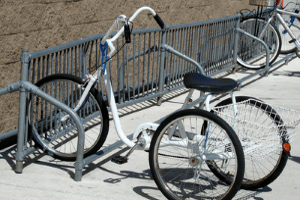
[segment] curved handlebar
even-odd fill
[[[132,22],[140,12],[146,10],[150,11],[157,23],[161,28],[162,29],[164,29],[165,25],[163,21],[162,20],[152,8],[146,6],[140,8],[131,16],[129,20],[128,21],[125,15],[120,15],[114,22],[110,28],[101,41],[102,45],[103,44],[106,42],[107,42],[110,49],[111,50],[109,54],[108,55],[109,59],[111,57],[115,49],[112,43],[124,32],[124,26],[120,29],[114,37],[110,39],[107,39],[116,27],[117,26],[119,21],[127,22],[128,25],[132,23]]]

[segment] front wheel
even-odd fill
[[[270,53],[269,62],[270,65],[276,60],[279,54],[282,44],[280,35],[278,29],[271,23],[266,27],[267,22],[261,18],[247,18],[241,21],[240,28],[254,36],[259,38],[265,42],[268,47]],[[258,69],[262,68],[266,66],[266,51],[265,46],[261,43],[241,33],[240,34],[238,44],[238,55],[237,62],[242,66],[251,69]]]
[[[32,95],[29,104],[29,112],[30,132],[32,132],[35,143],[38,147],[44,150],[53,157],[65,161],[75,161],[77,153],[78,133],[73,120],[63,111],[38,96]],[[108,112],[100,94],[93,87],[89,92],[84,105],[77,112],[82,121],[85,131],[84,154],[84,158],[95,153],[100,149],[107,137],[109,126]],[[73,75],[65,74],[56,74],[44,78],[37,82],[36,85],[39,89],[70,107],[74,109],[83,93],[84,89],[82,79]]]
[[[255,98],[244,96],[236,96],[236,106],[237,114],[234,114],[231,98],[226,99],[217,104],[218,109],[213,109],[212,112],[220,116],[230,125],[231,125],[241,140],[245,156],[245,173],[241,188],[251,190],[266,186],[275,180],[282,172],[287,162],[288,154],[283,148],[283,144],[285,143],[286,134],[286,130],[280,117],[272,107]],[[218,177],[222,178],[221,176],[216,173]]]
[[[217,116],[204,110],[196,110],[185,110],[177,112],[171,115],[163,121],[155,132],[151,142],[149,160],[152,176],[161,192],[169,199],[232,199],[240,187],[244,172],[244,154],[239,140],[232,128],[223,120]],[[209,168],[215,169],[230,181],[226,182],[219,179]]]

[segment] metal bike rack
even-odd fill
[[[64,111],[70,115],[74,120],[78,129],[78,136],[77,153],[75,165],[75,181],[80,181],[82,176],[83,163],[82,165],[84,146],[84,130],[82,125],[81,120],[77,114],[69,107],[42,91],[37,87],[33,84],[28,81],[28,64],[30,59],[30,55],[27,50],[23,50],[20,58],[22,63],[21,68],[21,81],[10,84],[6,87],[0,89],[0,96],[9,93],[20,91],[19,104],[19,113],[18,132],[17,151],[15,156],[16,162],[16,167],[15,169],[16,173],[22,173],[23,167],[24,156],[25,156],[31,153],[35,150],[33,147],[28,149],[25,148],[27,141],[27,128],[28,124],[27,109],[27,92],[38,96],[51,103]],[[1,139],[8,137],[10,133],[6,135],[1,135]]]

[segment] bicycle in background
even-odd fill
[[[299,30],[294,21],[291,23],[286,21],[281,15],[292,16],[298,18],[300,17],[299,13],[286,11],[282,8],[280,0],[249,0],[249,4],[258,6],[258,8],[256,16],[250,15],[246,16],[241,22],[240,28],[264,41],[268,46],[270,51],[269,62],[270,66],[276,60],[280,52],[282,53],[295,52],[299,58],[298,50],[300,46],[299,36],[300,34]],[[240,45],[238,57],[238,63],[243,66],[250,69],[258,69],[262,68],[266,66],[266,52],[263,46],[257,42],[256,42],[251,39],[247,38],[242,35],[239,39],[239,45]],[[278,30],[275,19],[279,22],[279,30]],[[263,7],[269,8],[263,11]],[[269,15],[271,17],[265,17]]]
[[[297,47],[290,42],[291,40],[291,38],[287,31],[288,30],[285,30],[283,26],[279,26],[279,32],[281,35],[282,42],[282,46],[280,52],[282,54],[289,54],[295,52],[296,52],[298,57],[299,57],[299,55]],[[292,15],[286,14],[281,14],[281,16],[284,20],[287,25],[295,35],[298,41],[300,38],[300,18]],[[293,1],[288,2],[284,7],[282,5],[282,9],[285,11],[291,12],[292,13],[299,14],[300,8],[299,9],[300,4],[299,0],[295,1],[297,2],[291,2]]]

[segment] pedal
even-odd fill
[[[291,39],[293,40],[289,41],[289,43],[293,43],[297,40],[295,39]]]
[[[124,164],[128,162],[128,158],[126,157],[124,157],[119,155],[117,156],[112,158],[111,161],[117,164]]]
[[[135,144],[129,151],[125,156],[121,156],[119,155],[113,158],[112,159],[111,161],[118,164],[123,164],[128,162],[128,158],[131,154],[137,147],[139,145],[143,144],[142,140],[140,141],[139,141],[136,143]],[[140,136],[138,136],[138,139],[140,139]]]

